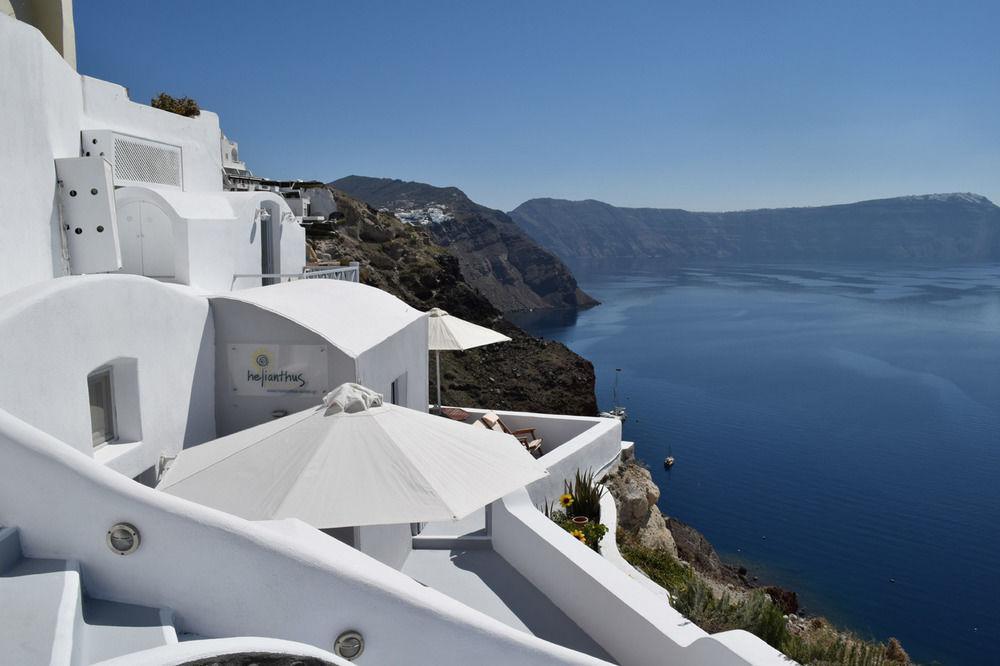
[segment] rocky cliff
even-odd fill
[[[671,591],[674,605],[708,631],[723,631],[737,628],[747,630],[774,641],[777,636],[764,630],[770,623],[756,624],[751,618],[762,609],[754,600],[764,594],[782,614],[784,637],[774,645],[803,664],[819,666],[853,666],[857,664],[883,664],[887,666],[909,666],[913,663],[897,639],[891,637],[884,643],[865,638],[833,625],[823,617],[802,614],[796,592],[774,586],[762,585],[743,568],[724,563],[712,545],[698,530],[674,518],[665,518],[656,505],[661,493],[647,469],[636,459],[627,459],[603,482],[614,497],[618,514],[618,545],[626,559],[656,582]],[[704,598],[683,590],[696,582],[704,587],[707,596],[714,597],[718,602],[714,606]]]
[[[677,545],[657,504],[660,497],[660,489],[652,480],[650,472],[633,460],[629,460],[604,479],[605,485],[614,497],[617,511],[618,527],[636,536],[640,543],[647,548],[663,548],[675,557],[679,557]]]
[[[650,472],[638,461],[631,459],[622,464],[603,481],[615,499],[619,527],[645,548],[663,549],[673,557],[688,564],[695,573],[718,594],[727,593],[734,595],[759,587],[756,581],[744,568],[724,563],[712,545],[700,531],[673,517],[663,516],[657,504],[661,491],[652,478]],[[798,611],[797,594],[776,587],[768,586],[760,588],[790,613]]]
[[[592,200],[572,201],[553,199],[530,199],[509,214],[537,242],[565,260],[588,258],[663,258],[681,261],[987,261],[1000,259],[1000,209],[986,198],[975,194],[943,194],[902,197],[820,207],[770,209],[715,213],[693,212],[677,209],[623,208]]]
[[[462,275],[471,286],[482,294],[498,309],[505,312],[532,309],[586,307],[597,302],[580,290],[571,272],[557,257],[537,244],[503,212],[482,206],[472,201],[456,187],[435,187],[427,184],[380,178],[349,176],[329,184],[377,208],[386,210],[409,224],[425,228],[437,244],[449,249],[458,260]]]
[[[443,399],[447,404],[590,416],[597,412],[592,364],[563,345],[533,337],[504,319],[501,312],[465,280],[456,257],[447,249],[436,244],[426,228],[403,223],[389,213],[382,212],[338,190],[324,187],[322,192],[308,190],[306,195],[329,203],[331,222],[314,225],[308,232],[310,263],[317,265],[354,261],[361,262],[361,282],[389,291],[420,311],[439,306],[452,314],[510,335],[513,341],[464,352],[441,353]],[[437,392],[432,371],[431,396]]]

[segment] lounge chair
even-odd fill
[[[489,411],[474,423],[475,426],[482,427],[514,436],[530,454],[536,458],[542,456],[542,439],[536,436],[534,428],[525,428],[512,430],[505,425],[497,414]]]

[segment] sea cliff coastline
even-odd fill
[[[675,607],[686,614],[703,614],[710,617],[688,617],[710,632],[741,628],[757,634],[803,664],[865,664],[908,665],[913,663],[899,641],[891,637],[884,643],[866,639],[830,623],[826,618],[810,614],[801,607],[796,592],[762,581],[744,566],[725,562],[705,536],[696,528],[660,511],[661,490],[642,461],[630,456],[603,481],[615,501],[618,526],[617,540],[622,556],[634,567],[671,593]],[[756,617],[761,606],[770,619],[763,621]],[[699,595],[710,595],[712,600],[698,599]]]

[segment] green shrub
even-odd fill
[[[189,97],[175,98],[164,92],[162,92],[151,100],[151,106],[155,108],[188,117],[196,117],[200,115],[200,109],[198,103]]]
[[[789,636],[787,622],[780,608],[762,592],[752,592],[742,599],[734,599],[727,592],[717,598],[707,584],[692,575],[686,586],[675,595],[673,607],[709,633],[738,629],[753,633],[773,647],[780,650]]]
[[[619,529],[617,534],[618,548],[625,559],[671,593],[673,607],[707,632],[713,633],[735,629],[746,630],[800,663],[809,666],[901,666],[910,663],[903,648],[893,639],[885,644],[836,631],[826,622],[817,618],[803,634],[790,633],[788,622],[779,607],[761,591],[751,591],[743,598],[735,598],[726,592],[717,598],[711,588],[690,569],[664,549],[644,547],[631,535]]]
[[[911,664],[909,658],[895,639],[891,639],[889,644],[862,639],[850,634],[842,634],[826,626],[822,631],[809,633],[804,636],[790,636],[783,645],[783,652],[788,656],[803,664],[815,666],[823,666],[830,664],[840,666],[898,666]]]
[[[668,552],[663,549],[648,548],[640,545],[628,534],[619,528],[617,532],[617,544],[620,552],[625,560],[645,573],[653,581],[674,595],[684,588],[693,577],[690,569],[682,564]]]

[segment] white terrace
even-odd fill
[[[428,317],[388,294],[357,283],[357,266],[315,274],[305,269],[304,201],[294,211],[275,193],[223,191],[222,133],[214,113],[188,119],[131,102],[121,86],[78,75],[53,44],[72,62],[72,18],[65,1],[0,3],[0,253],[0,348],[4,378],[0,385],[0,662],[22,664],[188,664],[229,655],[274,654],[330,664],[601,664],[779,664],[786,659],[745,631],[708,635],[672,609],[665,594],[616,556],[612,531],[600,554],[579,543],[538,511],[578,469],[605,472],[631,451],[616,420],[522,413],[499,414],[512,428],[534,427],[543,441],[540,461],[549,476],[498,499],[457,523],[379,525],[320,531],[299,520],[251,521],[155,489],[164,470],[180,452],[234,432],[281,427],[284,418],[317,405],[325,392],[346,381],[368,386],[400,406],[428,411]],[[603,520],[614,526],[614,503],[605,501]],[[483,413],[471,405],[469,421]]]

